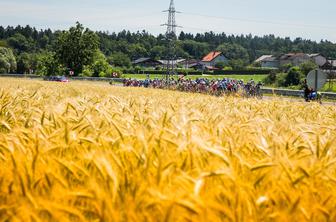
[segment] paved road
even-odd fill
[[[270,100],[277,99],[282,100],[295,102],[299,102],[306,103],[303,98],[297,97],[284,96],[274,95],[275,96],[269,95],[265,96],[264,94],[263,99],[264,100]],[[332,105],[336,106],[336,100],[323,100],[322,98],[322,105]],[[122,84],[116,83],[118,84],[113,84],[113,86],[123,87],[123,84]]]
[[[306,103],[303,98],[288,97],[284,96],[263,96],[263,99],[266,100],[271,100],[275,99],[288,101],[293,102],[299,102]],[[336,106],[336,101],[327,100],[323,100],[322,98],[322,105],[331,105]]]

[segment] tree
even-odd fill
[[[219,62],[215,64],[215,67],[221,70],[225,67],[226,63],[224,62]]]
[[[159,59],[163,58],[165,53],[168,50],[163,46],[158,45],[156,46],[155,46],[151,49],[150,54],[151,58],[155,59]]]
[[[0,27],[0,39],[6,38],[5,37],[5,30],[1,25]]]
[[[94,62],[90,65],[84,66],[83,72],[81,73],[83,76],[102,77],[111,77],[113,73],[113,68],[108,62],[105,56],[101,51],[97,50],[94,55]]]
[[[225,43],[220,45],[217,48],[217,50],[221,52],[230,60],[235,60],[234,64],[238,64],[239,62],[239,66],[243,66],[248,64],[249,62],[249,55],[247,50],[244,47],[240,46],[242,45]],[[234,67],[233,64],[232,67]]]
[[[246,62],[243,61],[245,60],[237,59],[229,59],[228,65],[234,69],[237,70],[244,69],[245,65],[246,67]]]
[[[78,21],[75,27],[71,27],[68,31],[63,31],[58,38],[55,47],[56,57],[61,64],[65,67],[70,69],[74,71],[75,75],[79,75],[83,70],[84,66],[93,64],[94,59],[94,55],[98,48],[99,40],[97,35],[93,32],[88,29],[84,29],[84,28]]]
[[[101,51],[97,50],[95,54],[94,55],[94,61],[92,65],[91,64],[91,68],[93,72],[93,76],[96,77],[105,77],[109,75],[110,70],[109,70],[111,67],[107,61],[106,57],[105,56]]]
[[[46,48],[49,42],[49,37],[47,35],[43,35],[39,40],[38,43],[41,48],[44,49]]]
[[[2,47],[0,47],[0,73],[12,73],[16,71],[17,66],[15,57],[12,50],[8,48]]]
[[[55,58],[65,67],[75,70],[77,75],[85,64],[89,64],[86,59],[82,59],[83,53],[87,58],[87,52],[92,55],[97,47],[89,47],[96,44],[98,40],[99,44],[99,48],[105,55],[114,57],[117,53],[119,62],[115,62],[123,65],[124,56],[119,56],[121,52],[126,55],[131,59],[137,59],[140,57],[151,57],[157,59],[163,59],[168,57],[167,42],[164,35],[160,34],[156,36],[150,34],[145,31],[132,33],[132,32],[125,30],[118,33],[98,32],[94,33],[90,31],[87,32],[97,40],[93,41],[88,37],[84,42],[86,31],[78,22],[77,25],[67,32],[47,30],[37,30],[31,26],[4,27],[0,26],[0,47],[11,47],[15,55],[20,57],[22,53],[29,53],[31,62],[31,68],[35,70],[36,64],[36,60],[35,56],[46,50],[57,52]],[[193,34],[180,32],[179,38],[176,42],[176,53],[177,57],[200,59],[210,51],[218,49],[223,52],[231,61],[233,67],[246,67],[246,65],[262,55],[270,54],[277,56],[285,53],[296,52],[301,52],[309,54],[316,53],[321,53],[327,58],[336,58],[336,44],[332,42],[325,40],[319,42],[298,38],[294,39],[277,37],[273,35],[266,35],[261,37],[249,35],[228,35],[224,33],[217,34],[212,32]],[[291,67],[284,67],[284,72],[288,72]],[[303,73],[307,73],[307,68],[302,68]],[[64,40],[62,45],[59,44],[60,40]]]
[[[290,63],[286,64],[283,64],[280,68],[281,71],[285,72],[289,72],[290,69],[293,68],[293,65]]]
[[[40,54],[38,53],[30,53],[22,52],[17,58],[17,72],[21,74],[27,74],[25,73],[31,74],[29,73],[34,72],[38,69],[39,59]]]
[[[276,70],[272,70],[264,80],[265,83],[268,84],[275,84],[275,83],[277,79],[277,72]]]
[[[19,33],[16,33],[15,35],[11,37],[7,40],[8,44],[18,52],[28,52],[32,51],[34,47],[34,43],[33,43],[32,39],[28,39],[23,35]]]
[[[42,53],[37,56],[37,74],[44,76],[59,75],[64,75],[66,71],[65,71],[64,67],[63,67],[59,64],[55,58],[55,54],[56,53],[47,51]]]
[[[176,58],[190,58],[190,56],[183,48],[183,43],[179,41],[176,41],[175,44],[174,49],[173,49],[176,56]],[[169,55],[169,50],[167,47],[168,53],[167,51],[167,55]]]
[[[8,45],[7,41],[4,40],[0,40],[0,47],[3,47],[8,48]]]
[[[314,62],[310,61],[309,61],[304,63],[303,63],[299,66],[301,71],[304,75],[308,75],[310,71],[311,71],[318,68],[318,64],[317,66]]]
[[[30,54],[29,54],[25,52],[23,53],[21,53],[17,58],[17,72],[20,74],[24,74],[29,73],[29,71],[31,68]]]
[[[210,51],[210,48],[208,43],[202,43],[192,40],[185,40],[187,41],[182,41],[182,46],[183,50],[187,52],[190,55],[196,58],[200,58],[206,54]]]
[[[148,53],[146,49],[143,45],[138,43],[139,44],[133,44],[129,45],[128,50],[128,52],[132,59],[137,59],[141,57],[147,57],[148,55]]]
[[[299,68],[300,67],[292,67],[289,71],[285,78],[285,82],[284,83],[286,87],[289,86],[295,85],[299,85],[301,81],[302,78],[304,78],[304,76],[301,72]]]
[[[112,65],[122,67],[130,67],[131,65],[131,61],[129,57],[125,54],[121,52],[117,52],[108,57],[108,61],[111,66]]]

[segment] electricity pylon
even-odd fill
[[[171,0],[169,9],[162,12],[168,12],[168,21],[167,23],[162,25],[163,26],[167,26],[166,37],[167,42],[168,40],[168,45],[167,66],[167,71],[166,80],[169,81],[170,77],[170,76],[175,74],[175,66],[176,66],[175,62],[176,58],[175,49],[175,42],[177,38],[176,32],[176,28],[181,26],[176,25],[175,13],[181,13],[175,10],[174,0]]]

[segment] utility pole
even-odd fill
[[[176,58],[175,49],[175,42],[177,38],[176,32],[176,28],[181,26],[176,25],[175,14],[177,13],[181,13],[175,10],[174,0],[171,0],[169,9],[162,12],[168,12],[168,22],[160,26],[165,26],[167,27],[166,36],[166,40],[168,41],[168,45],[167,66],[167,70],[166,79],[169,84],[170,78],[170,76],[175,74],[175,62]]]

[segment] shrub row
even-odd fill
[[[254,69],[256,70],[250,69],[248,70],[217,70],[213,71],[213,74],[216,75],[249,75],[260,74],[264,74],[266,75],[270,73],[271,71],[272,70],[258,69]]]
[[[181,70],[177,70],[178,74],[183,75],[200,75],[204,74],[213,75],[248,75],[263,74],[268,75],[271,71],[272,70],[267,70],[257,69],[255,70],[225,70],[205,71],[199,71]],[[123,73],[128,74],[141,74],[158,75],[162,75],[167,73],[166,70],[143,70],[136,72],[134,71],[136,70],[123,70]]]

